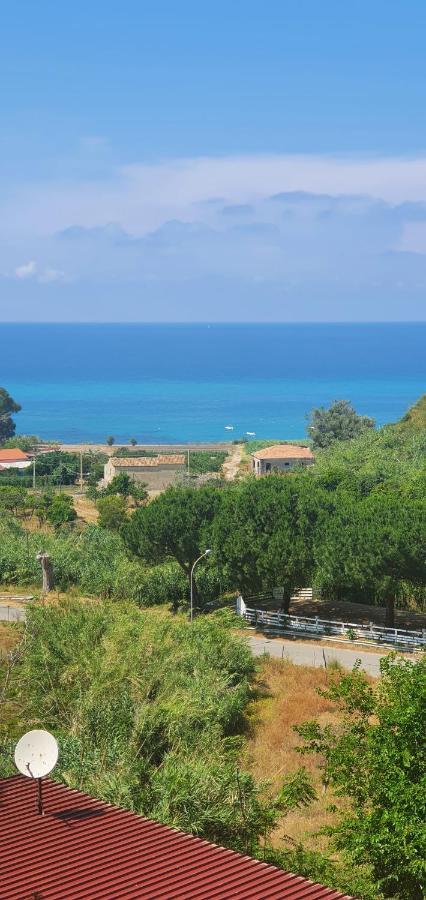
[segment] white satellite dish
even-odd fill
[[[39,779],[49,774],[55,766],[58,758],[58,745],[56,740],[53,735],[44,730],[38,729],[27,732],[21,737],[16,746],[14,756],[16,766],[21,773],[26,776],[35,779]]]

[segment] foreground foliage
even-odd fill
[[[254,852],[260,840],[269,834],[280,813],[311,798],[311,790],[301,769],[272,802],[266,801],[261,787],[238,764],[254,662],[248,648],[231,634],[228,626],[218,618],[200,619],[191,626],[183,617],[173,618],[162,613],[142,613],[134,607],[104,603],[68,603],[55,607],[35,607],[30,611],[23,657],[13,671],[10,699],[18,713],[8,734],[19,733],[30,723],[51,729],[60,741],[61,753],[55,777],[95,795],[235,849]],[[8,752],[3,752],[3,770],[9,771]]]

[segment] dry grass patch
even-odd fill
[[[321,838],[313,838],[316,831],[333,821],[333,815],[326,810],[332,800],[331,795],[323,792],[318,758],[309,755],[302,758],[296,748],[302,743],[292,727],[315,718],[322,724],[337,721],[337,714],[332,702],[318,695],[317,689],[326,687],[332,678],[336,677],[335,673],[316,668],[297,666],[285,660],[266,658],[261,660],[257,680],[258,696],[251,705],[250,714],[252,733],[248,743],[246,763],[256,779],[270,781],[273,793],[278,790],[284,777],[303,765],[310,775],[319,798],[307,808],[295,811],[285,817],[273,836],[273,844],[278,847],[286,834],[296,841],[303,841],[308,847],[319,849],[325,845]]]
[[[84,495],[74,495],[73,499],[74,505],[78,518],[89,524],[96,524],[99,516],[98,511],[94,502]]]
[[[0,659],[12,650],[18,641],[21,635],[19,628],[15,624],[15,626],[0,622]]]

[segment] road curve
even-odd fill
[[[270,639],[258,636],[248,637],[249,647],[255,656],[260,656],[266,653],[274,657],[287,659],[295,664],[323,668],[334,661],[338,662],[341,666],[348,670],[352,669],[357,660],[361,660],[361,668],[369,675],[377,678],[380,674],[380,660],[387,655],[353,649],[344,649],[282,639]]]

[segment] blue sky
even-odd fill
[[[169,2],[74,0],[73,4],[4,0],[0,33],[1,121],[0,158],[0,317],[4,320],[285,320],[424,319],[426,278],[426,67],[424,48],[426,5],[420,0],[345,3],[326,0],[243,2]]]

